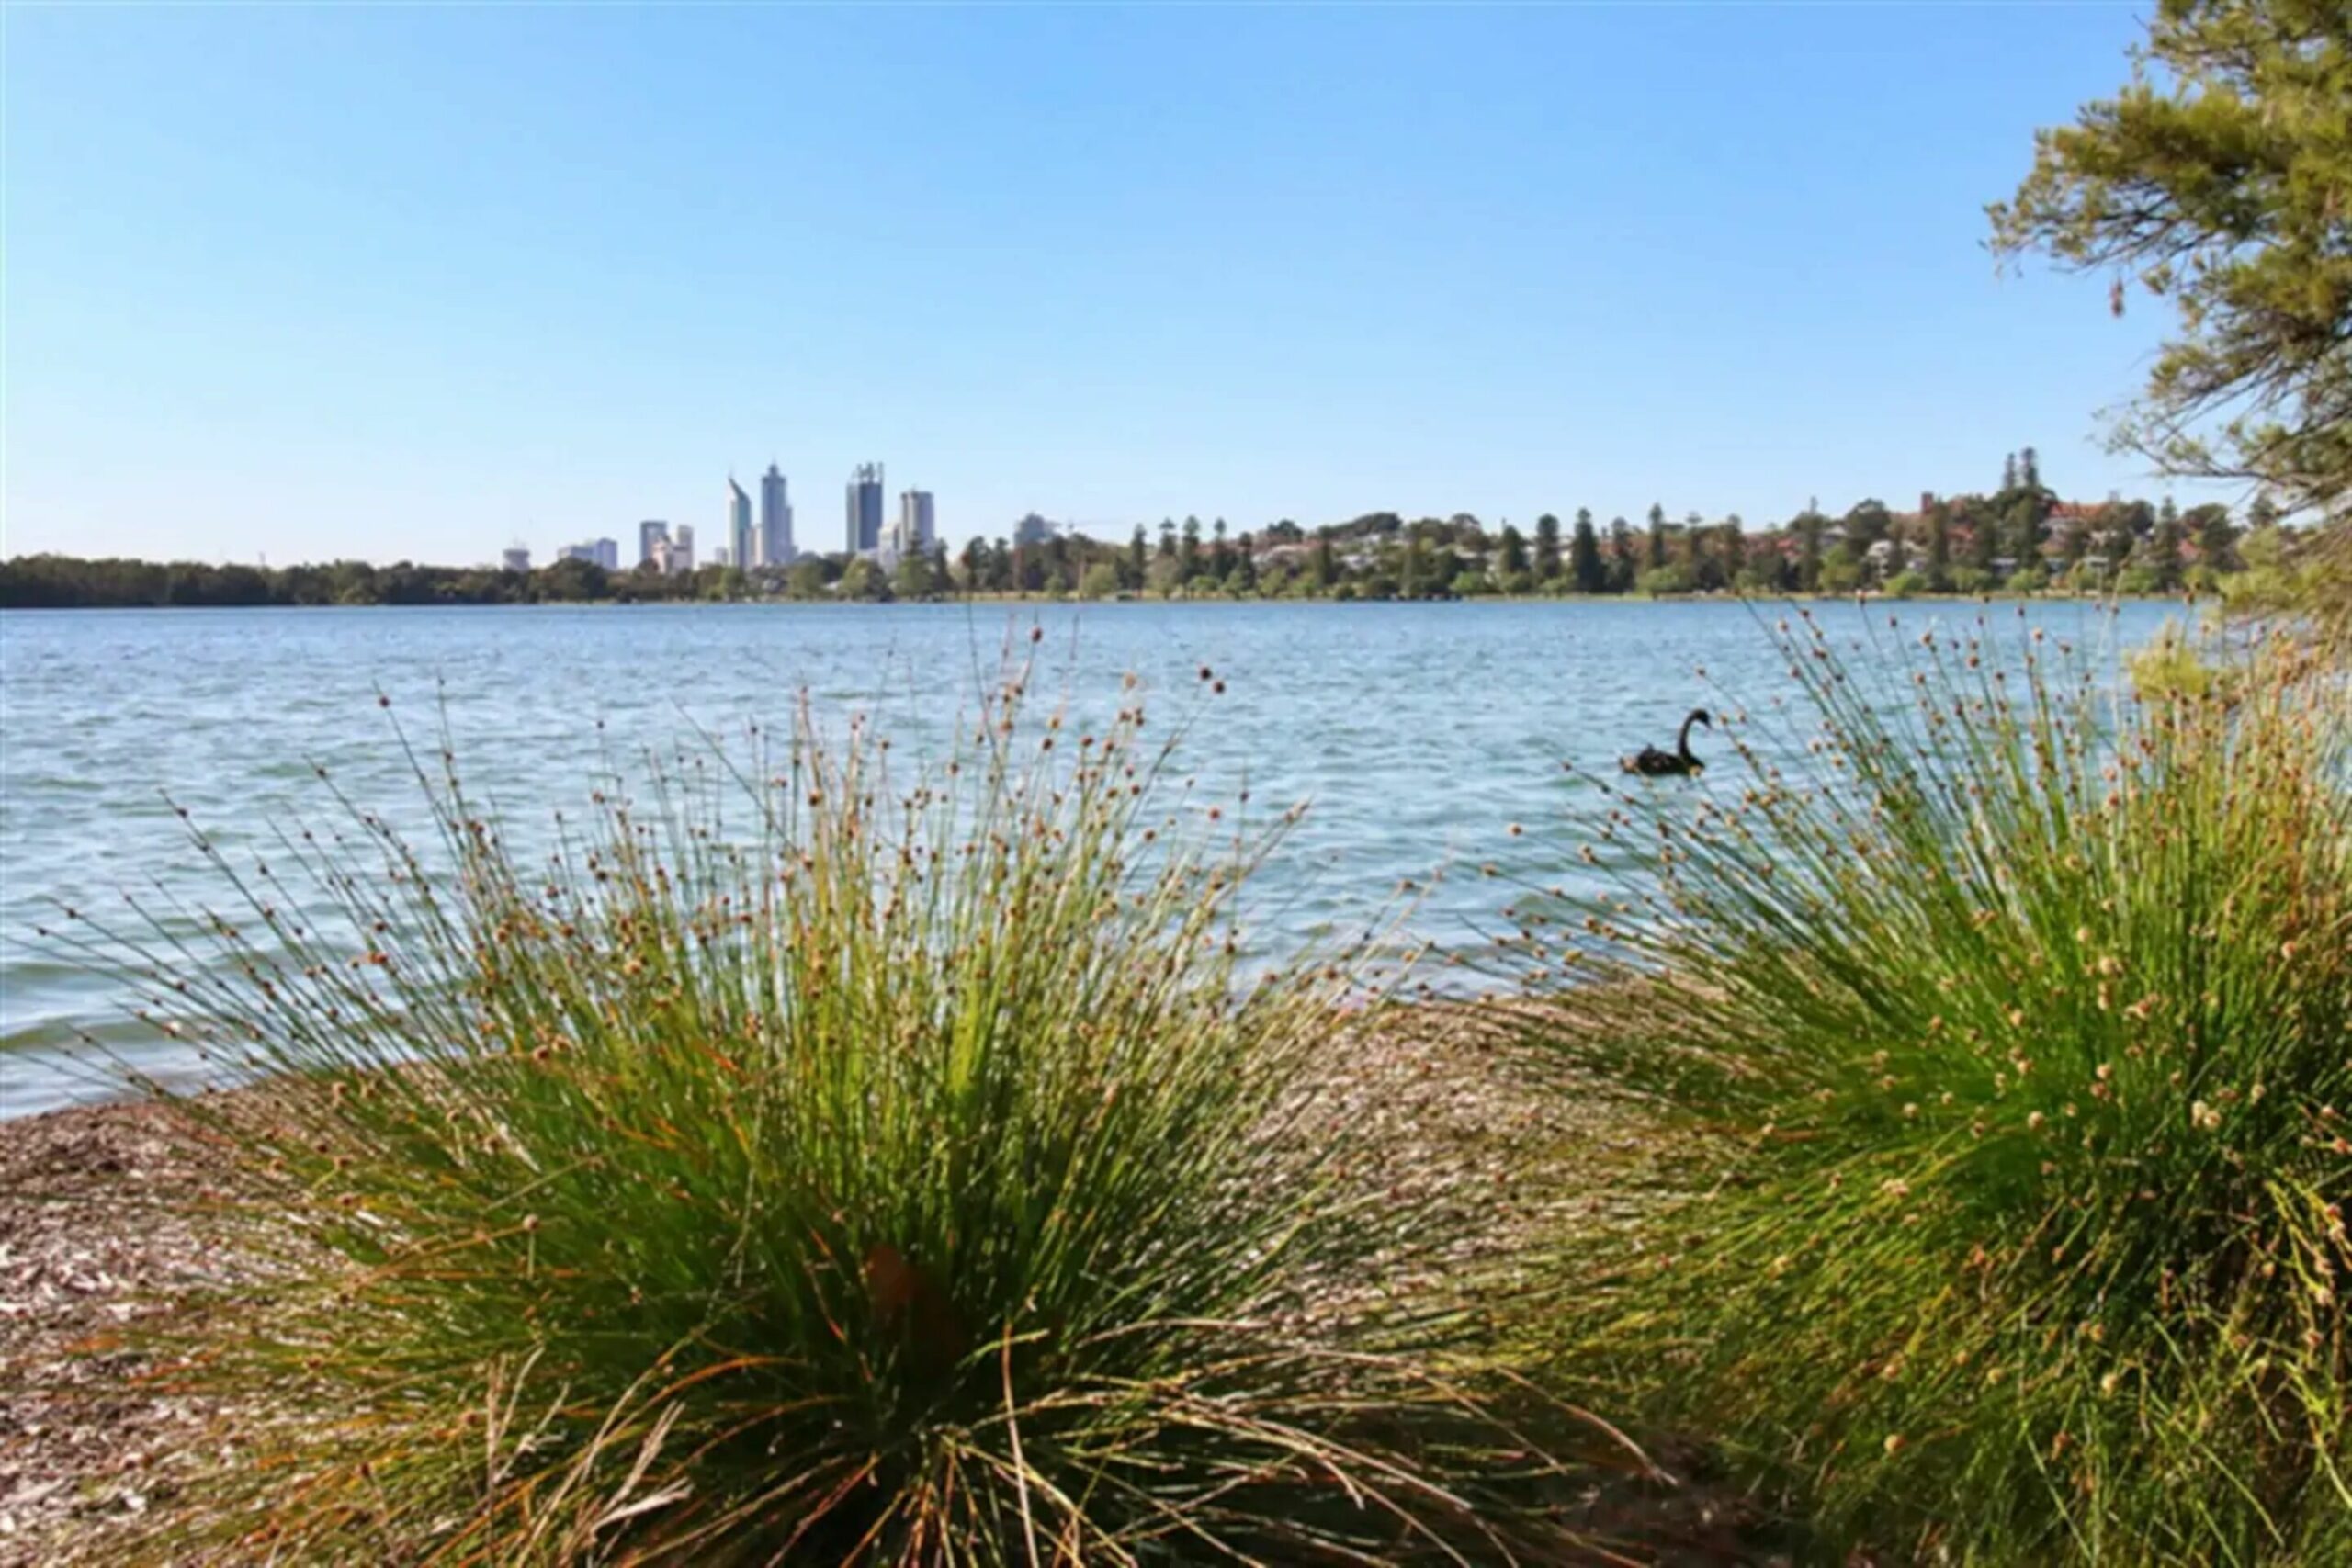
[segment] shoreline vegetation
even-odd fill
[[[204,908],[64,914],[43,940],[133,997],[149,1028],[261,1077],[255,1089],[57,1112],[14,1124],[0,1175],[0,1562],[967,1560],[1748,1563],[1860,1561],[2323,1563],[2352,1552],[2352,1343],[2337,1290],[2352,1269],[2352,726],[2331,656],[2288,633],[2171,642],[2119,690],[2088,653],[2002,612],[1835,632],[1796,605],[1770,633],[1804,695],[1762,712],[1723,694],[1720,766],[1703,783],[1583,778],[1554,839],[1598,891],[1498,883],[1481,999],[1424,999],[1437,954],[1385,939],[1240,967],[1252,877],[1295,815],[1244,835],[1237,803],[1199,798],[1134,683],[1114,724],[1073,735],[1009,667],[952,760],[897,773],[887,735],[813,720],[605,781],[550,860],[519,863],[445,747],[404,746],[435,826],[410,842],[334,785],[256,862],[188,829],[220,891]],[[1207,669],[1179,734],[1213,718],[1219,683]]]
[[[1529,530],[1462,513],[1413,520],[1387,512],[1312,529],[1286,520],[1237,534],[1221,519],[1137,525],[1125,541],[1096,539],[1026,518],[1011,539],[974,539],[953,559],[944,547],[894,563],[810,553],[788,568],[711,566],[666,574],[649,565],[615,572],[576,558],[529,570],[343,561],[278,568],[23,555],[0,563],[0,609],[205,606],[736,602],[912,602],[957,599],[1397,600],[1570,597],[2003,596],[2243,597],[2274,592],[2309,569],[2310,539],[2259,498],[2238,518],[2218,502],[2179,510],[2169,501],[2065,502],[2043,482],[2030,448],[2006,459],[2000,488],[1984,494],[1921,497],[1917,510],[1899,513],[1871,498],[1833,517],[1811,507],[1779,525],[1751,530],[1739,517],[1672,519],[1654,505],[1643,524],[1545,514]]]
[[[0,1568],[45,1568],[119,1561],[151,1542],[158,1521],[201,1495],[217,1440],[235,1434],[217,1398],[175,1385],[156,1334],[190,1296],[248,1284],[266,1261],[239,1251],[202,1189],[232,1174],[232,1154],[196,1138],[170,1107],[135,1100],[56,1109],[12,1122],[0,1144]],[[1559,1224],[1558,1207],[1589,1201],[1567,1171],[1632,1157],[1642,1138],[1640,1121],[1600,1097],[1578,1100],[1548,1091],[1546,1075],[1515,1045],[1512,1031],[1478,1010],[1437,1003],[1395,1008],[1362,1037],[1368,1048],[1349,1057],[1343,1114],[1375,1120],[1382,1144],[1398,1156],[1379,1177],[1383,1201],[1400,1179],[1415,1203],[1442,1211],[1453,1231],[1443,1266],[1460,1269],[1506,1258],[1518,1239]],[[1607,1495],[1572,1495],[1566,1504],[1589,1532],[1661,1543],[1659,1562],[1709,1568],[1777,1539],[1778,1526],[1726,1486],[1661,1485],[1628,1466]]]

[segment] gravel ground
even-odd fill
[[[222,1173],[216,1157],[175,1135],[169,1113],[151,1104],[80,1108],[0,1124],[0,1568],[136,1560],[136,1537],[174,1498],[222,1428],[221,1413],[160,1388],[141,1355],[108,1344],[186,1289],[253,1279],[251,1262],[208,1240],[202,1220],[209,1183]],[[1432,1007],[1399,1010],[1340,1093],[1340,1113],[1370,1122],[1395,1153],[1393,1198],[1437,1205],[1457,1219],[1460,1241],[1448,1268],[1504,1268],[1525,1235],[1562,1218],[1608,1224],[1627,1217],[1596,1178],[1616,1158],[1634,1152],[1641,1130],[1597,1097],[1568,1092],[1512,1050],[1493,1010]],[[1594,1527],[1675,1543],[1671,1551],[1627,1559],[1684,1567],[1776,1562],[1753,1546],[1754,1524],[1737,1500],[1685,1483],[1631,1483],[1574,1503]]]
[[[155,1106],[127,1104],[77,1109],[0,1123],[0,1564],[48,1564],[88,1560],[70,1545],[97,1546],[168,1499],[198,1458],[209,1412],[148,1386],[149,1369],[138,1355],[108,1345],[175,1292],[234,1279],[235,1258],[208,1243],[190,1216],[201,1204],[209,1161],[173,1134],[171,1117]]]

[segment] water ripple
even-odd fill
[[[912,755],[939,755],[1009,646],[1028,652],[1027,627],[1044,626],[1035,690],[1068,703],[1073,724],[1101,726],[1121,704],[1119,676],[1134,671],[1154,694],[1152,735],[1184,723],[1186,766],[1219,798],[1248,785],[1263,820],[1302,798],[1313,806],[1259,891],[1278,939],[1329,937],[1374,917],[1403,881],[1452,871],[1414,911],[1416,925],[1440,941],[1467,941],[1510,897],[1479,866],[1543,882],[1567,878],[1572,862],[1546,839],[1577,806],[1577,784],[1559,765],[1604,770],[1625,750],[1669,742],[1681,716],[1720,683],[1759,709],[1785,680],[1750,609],[1735,604],[1560,603],[1442,605],[682,606],[40,613],[0,615],[0,1115],[88,1097],[93,1081],[56,1055],[79,1032],[100,1032],[159,1074],[182,1075],[191,1065],[119,1030],[130,1000],[28,940],[59,902],[113,908],[122,889],[155,887],[198,901],[217,894],[164,797],[179,802],[236,857],[269,852],[274,823],[325,811],[311,766],[325,764],[350,796],[401,825],[423,825],[407,761],[375,699],[383,691],[413,737],[429,740],[445,725],[471,785],[521,822],[582,804],[604,761],[692,744],[695,725],[724,736],[785,722],[803,690],[831,716],[864,707]],[[2163,611],[2128,605],[2115,624],[2085,608],[2051,604],[2033,613],[2058,636],[2144,637]],[[1857,611],[1819,612],[1843,631],[1859,630]],[[1216,697],[1197,678],[1204,663],[1227,682]],[[1902,613],[1957,619],[1971,606]]]

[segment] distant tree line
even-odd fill
[[[648,567],[612,572],[591,562],[567,558],[534,570],[341,561],[281,568],[33,555],[0,561],[0,608],[451,605],[723,600],[777,595],[808,598],[936,597],[951,590],[944,553],[905,560],[887,578],[872,562],[813,557],[786,570],[744,572],[729,567],[705,566],[690,573],[665,574]]]
[[[972,540],[952,561],[944,550],[906,557],[888,571],[870,560],[809,555],[786,569],[710,567],[670,576],[648,568],[614,571],[571,558],[532,571],[345,561],[279,569],[32,556],[0,562],[0,608],[202,605],[457,604],[757,599],[913,601],[974,594],[1269,598],[1417,599],[1512,595],[2044,592],[2157,593],[2219,588],[2231,576],[2290,567],[2302,537],[2257,498],[2240,525],[2226,507],[2114,498],[2094,504],[2064,502],[2044,484],[2030,447],[2005,459],[1999,487],[1986,493],[1923,498],[1913,512],[1866,498],[1835,517],[1810,506],[1780,525],[1751,529],[1740,517],[1673,519],[1654,504],[1638,525],[1620,516],[1600,524],[1589,510],[1492,528],[1468,513],[1415,519],[1383,512],[1310,529],[1288,519],[1240,533],[1193,516],[1136,528],[1124,542],[1073,534]]]

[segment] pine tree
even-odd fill
[[[1607,574],[1589,509],[1580,508],[1577,514],[1570,548],[1570,575],[1576,592],[1597,595],[1607,588]]]
[[[2042,559],[2042,547],[2047,538],[2046,514],[2030,491],[2019,493],[2011,504],[2007,520],[2010,551],[2015,558],[2014,571],[2024,571],[2039,567]]]
[[[1647,515],[1647,569],[1655,570],[1668,566],[1669,558],[1666,531],[1666,521],[1662,504],[1654,503]]]
[[[1973,504],[1969,517],[1971,532],[1969,563],[1974,570],[1988,576],[1993,573],[1999,548],[1998,521],[1984,504]]]
[[[2230,523],[2226,507],[2215,503],[2197,509],[2195,534],[2200,563],[2215,573],[2230,570],[2235,534]]]
[[[1535,535],[1534,571],[1539,582],[1550,584],[1560,576],[1562,569],[1561,547],[1561,525],[1555,514],[1544,513],[1539,519]]]
[[[1329,592],[1338,581],[1339,574],[1330,528],[1319,529],[1311,557],[1310,580],[1312,586],[1318,594]]]
[[[1635,545],[1632,526],[1621,516],[1612,519],[1610,533],[1611,545],[1608,578],[1608,591],[1616,593],[1631,592],[1638,571]]]
[[[1130,591],[1140,590],[1144,584],[1148,563],[1146,528],[1139,523],[1134,530],[1128,547],[1124,570],[1121,575],[1122,586]]]
[[[2149,552],[2158,588],[2164,592],[2179,587],[2181,575],[2181,549],[2184,535],[2177,511],[2168,496],[2159,512],[2156,525],[2150,536]]]
[[[1522,578],[1529,570],[1529,558],[1525,540],[1515,525],[1505,524],[1500,534],[1500,565],[1506,579]],[[1556,521],[1553,525],[1556,536]]]
[[[1995,252],[2005,259],[2034,254],[2110,281],[2109,307],[2120,314],[2132,281],[2169,305],[2177,325],[2150,359],[2141,396],[2114,421],[2110,444],[2153,459],[2162,472],[2267,484],[2293,506],[2344,516],[2352,476],[2352,292],[2346,268],[2352,171],[2352,13],[2341,0],[2170,0],[2144,8],[2147,32],[2127,84],[2111,96],[2082,105],[2073,124],[2038,131],[2032,168],[2011,199],[1990,208]]]

